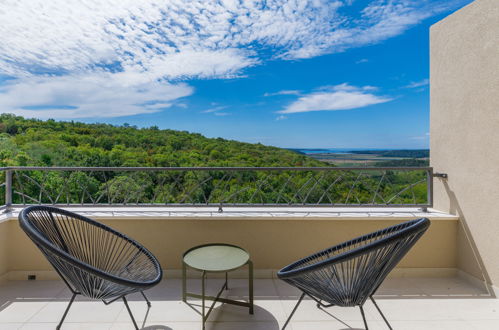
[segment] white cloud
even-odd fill
[[[364,58],[362,59],[361,59],[355,62],[357,64],[361,64],[370,62],[369,61],[369,60],[365,58]]]
[[[429,85],[429,79],[423,79],[423,80],[415,82],[411,82],[411,83],[403,87],[406,88],[415,88],[424,87]]]
[[[227,116],[231,115],[231,113],[223,112],[215,112],[214,115],[217,116]]]
[[[419,136],[414,136],[410,138],[413,140],[428,140],[430,137],[430,133],[428,132],[423,135]]]
[[[302,96],[285,108],[284,110],[278,111],[278,113],[293,113],[330,110],[329,111],[354,109],[387,102],[391,101],[391,98],[384,97],[375,95],[369,92],[373,90],[373,86],[357,87],[346,84],[342,84],[336,86],[328,87],[325,91],[321,91]]]
[[[147,107],[149,109],[161,109],[168,108],[172,106],[172,103],[156,103],[152,104],[148,104]]]
[[[226,49],[222,50],[184,51],[152,59],[146,72],[153,74],[155,78],[178,79],[191,77],[206,78],[214,77],[225,78],[230,78],[237,77],[241,69],[254,65],[259,61],[248,56],[249,52],[236,49]]]
[[[97,73],[92,75],[39,77],[23,78],[0,85],[0,108],[4,112],[12,113],[26,117],[49,118],[82,118],[113,117],[152,113],[171,106],[178,99],[193,94],[193,89],[185,84],[172,85],[164,82],[131,85],[126,85],[111,73]]]
[[[279,115],[281,116],[276,117],[276,121],[279,121],[287,119],[288,117],[283,115]]]
[[[203,113],[214,113],[227,108],[229,106],[215,106],[215,107],[201,111]]]
[[[265,93],[264,96],[267,97],[272,96],[289,95],[300,95],[301,92],[297,90],[281,90],[281,91],[270,93]]]
[[[142,72],[154,77],[217,77],[236,74],[240,69],[256,64],[266,56],[257,52],[272,49],[274,57],[291,59],[306,58],[378,42],[402,33],[408,28],[435,14],[454,8],[469,0],[372,0],[352,16],[345,15],[348,2],[337,0],[256,0],[252,1],[158,0],[145,1],[127,0],[98,0],[78,1],[56,0],[4,0],[0,4],[0,72],[16,76],[32,73],[44,73],[58,71],[85,71],[108,65],[120,71]],[[253,49],[251,53],[240,49]]]
[[[140,111],[140,102],[149,103],[161,92],[181,97],[193,92],[188,86],[171,83],[191,78],[231,78],[244,76],[244,69],[273,59],[293,60],[344,51],[349,48],[376,43],[400,34],[430,16],[452,9],[470,0],[374,0],[362,2],[360,10],[350,10],[351,0],[254,0],[250,1],[162,0],[139,1],[135,0],[93,0],[79,1],[57,0],[2,0],[0,4],[0,74],[13,77],[18,80],[4,86],[0,98],[6,107],[1,110],[38,117],[105,116],[121,116],[159,110],[160,105],[146,107]],[[24,98],[42,102],[34,105],[41,106],[54,101],[54,95],[64,100],[64,104],[77,109],[23,110]],[[104,102],[92,104],[78,95],[93,95],[90,90],[108,101],[112,110],[104,111]],[[9,100],[21,86],[36,86],[39,90],[31,90],[19,100]],[[161,102],[167,106],[176,100],[167,95]],[[59,82],[66,80],[75,85],[69,86]],[[50,94],[42,97],[42,91]]]
[[[378,90],[378,88],[374,86],[370,86],[370,85],[360,87],[349,85],[351,84],[346,83],[342,83],[342,84],[331,86],[323,86],[319,88],[319,90],[326,91],[374,91]]]
[[[216,116],[228,116],[232,114],[233,113],[227,112],[223,112],[221,111],[225,109],[229,107],[228,106],[218,105],[217,103],[213,103],[211,104],[215,106],[214,107],[201,111],[201,113],[210,113]]]

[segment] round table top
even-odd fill
[[[192,248],[185,253],[183,257],[183,262],[190,267],[201,271],[220,272],[225,272],[239,268],[245,265],[248,261],[250,257],[248,252],[241,248],[233,245],[218,243],[203,245]]]

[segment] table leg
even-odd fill
[[[253,264],[251,260],[248,261],[249,275],[249,298],[250,308],[249,312],[250,314],[254,314],[254,306],[253,287]]]
[[[202,329],[205,330],[205,320],[206,322],[205,315],[205,285],[206,273],[207,272],[203,271],[202,276]]]
[[[186,278],[187,274],[186,267],[185,263],[182,263],[182,299],[185,303],[186,301],[186,292],[187,292]]]
[[[228,272],[226,272],[225,275],[225,290],[228,290]]]

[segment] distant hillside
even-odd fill
[[[414,158],[429,158],[429,149],[405,149],[403,150],[371,150],[355,151],[351,151],[351,153],[358,154],[375,154],[381,157],[391,157]]]
[[[24,118],[8,114],[0,114],[0,166],[122,166],[256,166],[325,166],[324,163],[288,150],[256,144],[245,143],[219,138],[207,138],[199,134],[172,130],[161,130],[157,127],[141,128],[127,125],[117,126],[106,124],[86,124],[78,122],[63,122],[51,120],[44,121]]]

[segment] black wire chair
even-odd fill
[[[303,299],[306,295],[317,302],[317,308],[324,308],[333,306],[346,307],[359,306],[366,330],[368,329],[363,306],[369,297],[389,328],[393,329],[373,298],[374,294],[389,273],[399,262],[430,226],[430,219],[423,218],[406,222],[371,233],[324,250],[284,267],[277,274],[279,278],[301,290],[302,294],[282,329],[284,330]]]
[[[162,270],[158,261],[148,250],[132,239],[96,221],[71,212],[53,207],[43,206],[31,206],[24,209],[19,215],[20,226],[46,257],[66,284],[73,294],[57,328],[60,328],[76,296],[81,295],[94,299],[101,300],[107,305],[117,300],[122,299],[137,330],[138,328],[125,296],[139,291],[146,301],[149,309],[151,304],[143,292],[159,283],[162,277]]]

